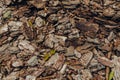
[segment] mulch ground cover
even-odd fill
[[[120,0],[0,0],[0,80],[120,80]]]

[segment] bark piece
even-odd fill
[[[59,57],[59,58],[53,66],[55,69],[60,70],[62,67],[64,63],[65,57],[62,53]]]
[[[83,66],[87,66],[91,60],[93,56],[93,53],[91,52],[89,52],[82,55],[84,56],[81,56],[80,61],[80,62]]]
[[[30,51],[32,54],[35,50],[35,48],[31,45],[29,41],[25,40],[23,40],[19,42],[18,47],[22,50],[26,49]]]
[[[0,34],[2,34],[8,31],[8,25],[6,23],[5,25],[1,27],[0,25]]]
[[[45,1],[39,0],[40,1],[36,0],[30,0],[29,3],[33,5],[37,8],[44,8],[46,3]]]
[[[74,48],[75,47],[71,46],[67,48],[67,53],[64,55],[69,56],[73,56],[74,54]]]
[[[34,56],[30,58],[27,62],[29,66],[34,66],[38,64],[38,61],[37,56]]]
[[[82,73],[82,77],[81,75],[82,80],[90,80],[92,77],[92,75],[90,71],[86,69],[85,69],[81,71]]]

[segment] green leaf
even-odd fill
[[[44,60],[47,61],[49,58],[50,56],[47,52],[44,56]]]
[[[51,50],[50,52],[45,54],[44,56],[44,60],[47,61],[51,56],[55,54],[55,50]]]
[[[55,54],[55,50],[51,50],[50,53],[51,56]]]
[[[114,72],[112,70],[109,75],[109,80],[112,80],[114,75]]]
[[[3,18],[6,19],[11,17],[11,11],[8,11],[3,14]]]
[[[32,27],[33,25],[31,21],[29,19],[28,22],[29,27]]]

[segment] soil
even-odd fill
[[[0,0],[0,80],[120,80],[120,0]]]

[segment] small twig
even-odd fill
[[[113,21],[104,19],[98,17],[94,17],[94,19],[102,22],[106,24],[117,25],[117,23]]]

